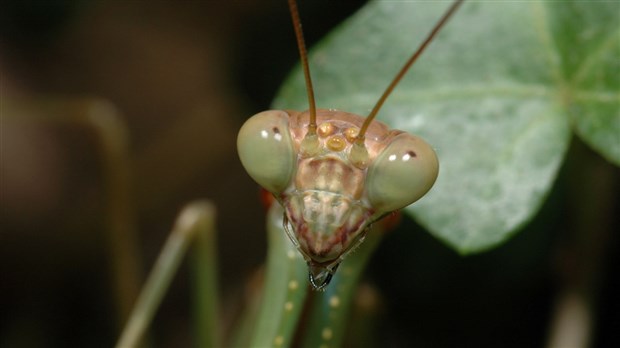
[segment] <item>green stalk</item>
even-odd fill
[[[150,324],[156,311],[174,276],[189,244],[200,229],[212,228],[215,213],[212,205],[204,202],[195,202],[184,208],[179,216],[171,233],[150,274],[125,327],[116,347],[120,348],[137,347],[144,333]],[[214,231],[206,231],[208,235]]]
[[[217,256],[216,231],[215,223],[214,219],[215,215],[215,207],[208,203],[202,203],[205,211],[209,210],[209,215],[202,219],[203,226],[196,229],[195,242],[192,257],[193,278],[192,276],[194,305],[193,307],[194,315],[194,337],[196,338],[195,347],[221,347],[220,328],[218,324],[218,315],[219,311],[218,302]]]
[[[131,307],[139,291],[139,283],[142,278],[141,265],[137,240],[137,231],[132,196],[131,169],[127,128],[117,109],[111,104],[103,101],[95,100],[87,100],[82,102],[75,103],[73,107],[81,115],[83,120],[94,129],[98,137],[103,165],[106,197],[105,196],[107,234],[109,243],[110,262],[114,279],[119,317],[124,321],[130,313]]]
[[[596,326],[596,312],[601,285],[604,280],[607,257],[609,246],[615,231],[613,229],[615,216],[613,209],[616,205],[617,198],[615,194],[619,184],[616,168],[589,149],[579,140],[575,139],[568,158],[567,165],[570,174],[568,191],[569,223],[570,228],[563,234],[559,254],[564,256],[559,271],[560,284],[551,320],[546,348],[563,348],[568,346],[576,348],[585,348],[593,345]]]

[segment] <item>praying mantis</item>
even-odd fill
[[[305,77],[309,108],[308,112],[284,111],[265,111],[250,118],[240,130],[237,142],[240,159],[250,176],[273,195],[281,206],[273,204],[269,214],[270,252],[263,296],[269,294],[256,315],[257,324],[249,341],[239,341],[234,344],[257,346],[287,346],[292,343],[295,323],[299,318],[307,292],[301,276],[303,260],[307,263],[310,283],[315,290],[324,290],[330,283],[341,262],[366,239],[371,224],[391,213],[420,199],[432,186],[438,174],[438,159],[431,146],[421,139],[401,131],[388,131],[387,127],[373,120],[390,93],[462,2],[458,0],[452,4],[387,88],[367,118],[337,110],[316,109],[307,55],[296,2],[289,0],[289,6]],[[174,269],[190,238],[191,231],[206,223],[212,231],[212,209],[203,203],[190,206],[182,214],[116,347],[127,347],[135,345],[160,300],[170,272]],[[311,342],[318,342],[321,346],[340,345],[342,341],[343,318],[350,306],[350,295],[371,248],[366,248],[355,255],[332,287],[333,291],[326,291],[315,306],[318,312],[310,315],[317,318],[327,315],[331,318],[330,325],[316,328],[312,326],[306,334]],[[285,216],[282,226],[296,250],[284,240],[274,221],[278,215]],[[210,318],[205,319],[212,331],[215,327],[215,301],[211,298]],[[380,232],[372,231],[371,242],[366,242],[371,246],[377,243]],[[214,255],[206,240],[206,254]],[[274,307],[283,314],[274,316]],[[321,302],[328,305],[322,310]],[[241,338],[249,333],[240,333]]]
[[[308,92],[309,111],[304,113],[279,111],[266,111],[254,116],[244,124],[240,131],[237,144],[241,161],[252,178],[273,194],[285,209],[284,226],[291,240],[308,262],[310,283],[317,291],[325,287],[346,255],[363,241],[368,227],[374,221],[417,200],[430,190],[438,175],[438,162],[435,152],[424,140],[401,131],[388,131],[386,126],[373,121],[384,102],[406,72],[461,3],[457,1],[438,22],[429,35],[396,76],[367,117],[334,110],[316,110],[314,94],[301,26],[295,1],[289,1]]]
[[[250,118],[240,130],[237,142],[240,159],[250,176],[273,195],[281,206],[273,204],[269,213],[270,247],[263,305],[254,315],[257,322],[252,333],[240,333],[237,337],[252,336],[248,341],[238,340],[234,345],[267,346],[287,346],[292,345],[295,323],[300,317],[303,303],[308,294],[302,279],[304,260],[308,267],[309,282],[314,290],[326,290],[342,261],[370,235],[369,247],[377,244],[380,232],[369,231],[371,224],[419,199],[430,190],[438,175],[438,159],[431,146],[420,138],[401,131],[389,131],[387,126],[374,120],[382,105],[401,79],[460,5],[462,0],[455,1],[438,21],[430,33],[397,74],[366,119],[351,113],[316,108],[307,55],[296,2],[288,0],[305,78],[309,105],[309,112],[267,110]],[[116,347],[136,346],[168,284],[171,272],[175,269],[190,240],[194,230],[207,229],[206,235],[213,234],[213,212],[207,203],[199,203],[188,207],[182,212]],[[350,304],[350,293],[372,248],[366,248],[355,254],[332,286],[333,291],[325,291],[316,306],[311,322],[326,326],[311,327],[306,334],[308,345],[339,346],[342,341],[342,318]],[[215,329],[215,301],[211,298],[208,314],[209,332]],[[202,236],[205,257],[213,257],[212,239]],[[278,215],[283,216],[282,226],[292,245],[283,240],[283,234],[275,224]],[[215,270],[209,269],[204,272],[212,275]],[[318,303],[326,303],[328,308],[322,308]]]

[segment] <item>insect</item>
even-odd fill
[[[233,337],[235,346],[289,346],[306,325],[303,336],[311,346],[332,345],[338,346],[344,335],[344,322],[353,299],[353,289],[360,266],[333,278],[339,285],[326,289],[342,260],[363,241],[371,224],[385,216],[421,198],[433,185],[438,174],[438,159],[432,147],[420,138],[397,130],[389,130],[386,125],[373,119],[390,93],[462,1],[455,1],[389,85],[367,118],[341,111],[315,108],[307,56],[295,1],[291,0],[289,4],[305,76],[309,103],[308,112],[272,110],[255,114],[240,129],[237,141],[239,157],[250,176],[273,195],[284,208],[283,219],[284,232],[274,226],[272,216],[280,209],[272,209],[267,223],[270,243],[265,280],[259,308],[249,307],[245,317],[252,325],[246,326],[244,320]],[[213,208],[204,202],[194,202],[183,210],[141,293],[116,347],[133,347],[140,341],[191,239],[196,239],[201,278],[215,278]],[[202,326],[198,335],[204,346],[220,346],[216,331],[218,317],[213,280],[200,285]],[[315,290],[327,290],[313,297],[314,307],[305,314],[307,287],[298,286],[305,275],[303,258],[309,269],[309,282]],[[369,254],[361,252],[351,257],[351,261],[364,262],[356,256]],[[284,245],[285,233],[293,245]],[[307,313],[309,322],[300,317]],[[293,244],[301,256],[295,254]]]
[[[385,124],[374,120],[382,105],[403,76],[462,2],[458,0],[454,2],[389,85],[367,117],[336,110],[316,109],[307,55],[296,2],[288,0],[305,78],[309,104],[309,111],[268,110],[254,115],[240,129],[237,141],[239,157],[248,174],[259,184],[271,193],[284,208],[283,223],[288,236],[307,262],[309,271],[309,281],[316,291],[327,286],[342,260],[363,241],[370,225],[381,218],[418,200],[430,190],[438,176],[438,159],[432,147],[421,138],[398,130],[389,130]]]

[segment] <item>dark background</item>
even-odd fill
[[[130,169],[133,175],[132,203],[136,213],[141,271],[147,273],[183,204],[193,199],[207,198],[217,203],[223,328],[230,328],[243,304],[242,297],[247,281],[261,264],[265,254],[264,217],[257,187],[240,166],[235,150],[236,132],[247,117],[267,108],[282,80],[299,59],[285,1],[264,0],[187,2],[145,1],[29,1],[4,1],[0,7],[0,79],[2,99],[100,97],[111,101],[122,113],[130,134]],[[567,289],[586,290],[594,309],[593,347],[620,347],[619,254],[618,222],[619,206],[618,171],[574,138],[570,153],[546,202],[532,222],[506,244],[488,252],[468,257],[459,256],[406,217],[401,227],[390,233],[374,256],[365,279],[378,297],[376,342],[401,347],[544,347],[558,296]],[[105,228],[104,183],[100,155],[92,132],[81,127],[42,122],[9,122],[3,110],[1,135],[2,195],[0,258],[0,347],[109,347],[115,342],[121,326],[111,283],[109,245]],[[191,344],[188,270],[184,266],[155,319],[152,340],[159,347],[179,347]],[[364,2],[326,1],[303,1],[300,8],[309,47]],[[611,198],[591,217],[592,234],[586,237],[574,228],[583,214],[583,199],[599,202],[598,191]],[[596,169],[593,173],[583,173],[583,167]]]

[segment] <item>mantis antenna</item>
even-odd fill
[[[301,146],[303,151],[307,154],[313,154],[319,149],[319,142],[316,133],[317,126],[316,115],[316,106],[309,66],[301,22],[299,16],[296,0],[289,0],[288,2],[296,38],[301,60],[302,67],[304,72],[306,88],[308,98],[310,114],[310,119],[308,127],[308,132],[304,138]]]
[[[366,131],[369,125],[374,119],[385,101],[402,78],[406,74],[408,70],[418,58],[451,16],[458,8],[464,0],[456,0],[444,14],[431,31],[426,38],[409,59],[404,65],[383,93],[370,113],[365,120],[357,137],[357,142],[363,144]]]
[[[362,151],[356,156],[360,156],[359,161],[363,162],[367,156],[364,146],[365,134],[370,124],[375,118],[378,112],[388,97],[409,69],[422,53],[434,38],[439,31],[458,8],[464,0],[456,0],[444,14],[421,44],[396,75],[377,102],[370,113],[364,121],[356,138],[355,144],[357,145],[355,151]],[[308,133],[304,141],[309,142],[311,137],[316,137],[316,111],[314,93],[312,85],[307,54],[296,2],[295,0],[288,1],[301,59],[301,62],[305,77],[306,88],[309,102],[310,118]]]

